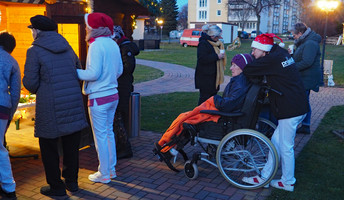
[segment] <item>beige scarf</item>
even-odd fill
[[[217,61],[217,67],[216,84],[216,88],[221,84],[224,82],[224,74],[225,68],[227,61],[227,57],[225,56],[224,58]],[[220,41],[215,42],[208,40],[208,41],[213,47],[216,53],[218,54],[220,53],[220,49],[224,49],[224,44]]]

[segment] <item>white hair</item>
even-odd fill
[[[202,32],[207,33],[208,33],[209,27],[212,25],[210,24],[206,24],[202,26]]]
[[[218,37],[222,35],[222,29],[216,25],[213,25],[209,27],[208,34],[210,36]]]

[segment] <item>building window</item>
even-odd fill
[[[217,10],[217,16],[221,16],[221,10]]]
[[[199,11],[199,20],[203,20],[207,19],[207,11]]]
[[[218,4],[221,4],[222,2],[222,0],[218,0]]]
[[[207,7],[207,0],[199,0],[199,7]]]
[[[200,32],[198,31],[192,31],[192,35],[195,36],[201,35],[200,34]]]

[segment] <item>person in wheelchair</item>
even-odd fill
[[[269,93],[270,109],[279,122],[273,134],[271,140],[275,147],[282,167],[282,176],[280,180],[271,180],[270,185],[276,188],[289,191],[293,191],[296,180],[294,176],[295,165],[294,148],[294,142],[297,126],[304,118],[309,108],[304,86],[297,68],[293,59],[287,51],[274,43],[273,38],[275,37],[283,41],[274,34],[260,34],[252,43],[252,54],[255,60],[247,65],[242,73],[249,78],[266,77],[266,84],[273,89]],[[266,179],[267,175],[272,169],[271,151],[268,157],[268,161],[261,172],[261,176],[245,177],[241,181],[251,184],[258,184]]]
[[[188,112],[182,113],[175,119],[167,130],[158,142],[154,144],[155,146],[154,153],[158,154],[161,161],[165,161],[168,166],[173,170],[176,171],[173,166],[169,166],[169,159],[171,159],[170,150],[176,145],[177,141],[184,143],[180,146],[183,146],[189,142],[190,138],[187,137],[182,139],[178,136],[183,132],[184,126],[189,125],[188,129],[193,129],[196,127],[190,126],[204,122],[217,122],[221,116],[215,115],[200,113],[201,110],[216,110],[224,112],[231,112],[240,110],[245,100],[246,94],[249,89],[251,84],[242,73],[245,66],[250,63],[253,59],[250,54],[236,54],[232,59],[231,63],[231,67],[232,77],[230,81],[227,85],[223,93],[223,96],[216,95],[211,97],[203,103],[192,110]],[[185,159],[186,154],[180,151]]]

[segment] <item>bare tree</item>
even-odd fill
[[[183,27],[181,28],[186,29],[188,26],[188,4],[184,4],[186,5],[182,6],[181,10],[178,15],[178,26]]]
[[[280,0],[228,0],[228,4],[230,5],[233,4],[246,5],[251,8],[254,14],[256,15],[257,19],[257,33],[259,33],[260,29],[260,27],[261,15],[263,11],[267,11],[270,7],[277,5],[279,5],[284,1]]]
[[[246,24],[250,16],[251,17],[253,15],[253,11],[252,8],[245,4],[230,4],[228,5],[231,12],[227,12],[231,15],[240,20],[239,22],[242,24],[242,31],[244,31],[245,27]]]

